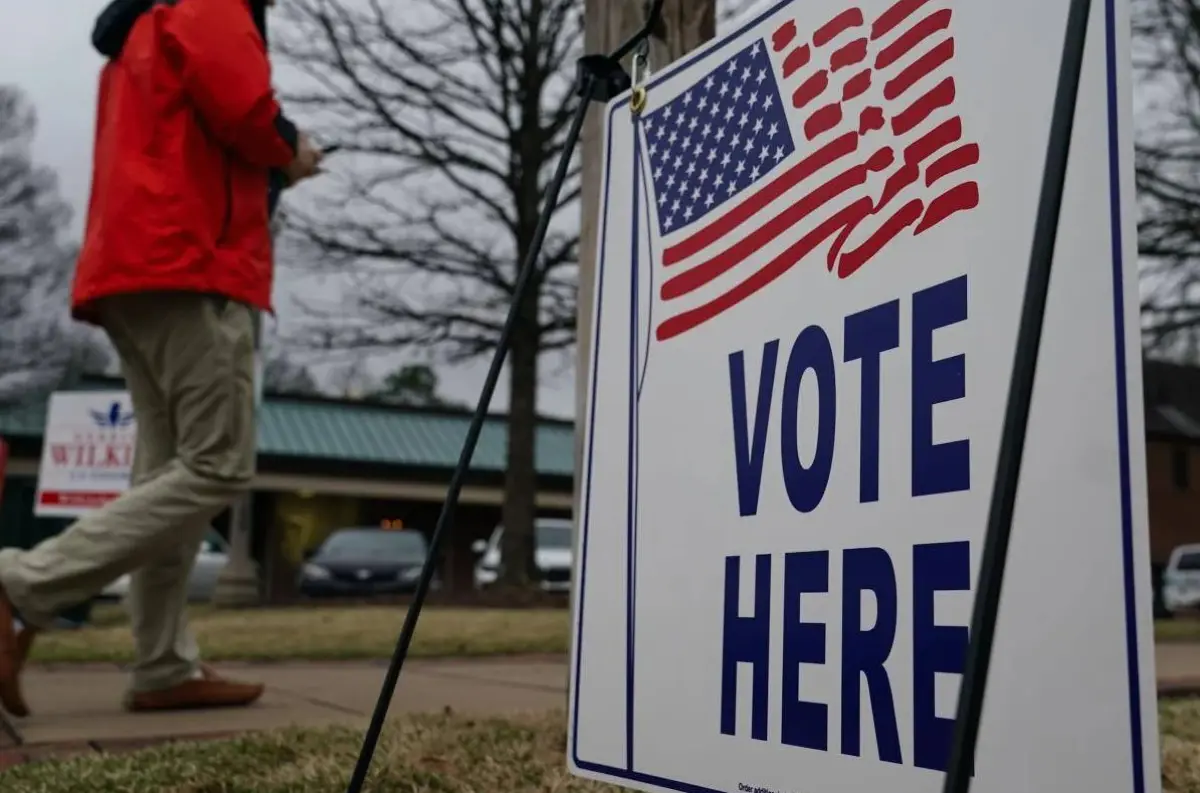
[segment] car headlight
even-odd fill
[[[331,577],[329,571],[325,568],[315,564],[308,563],[303,566],[302,571],[304,577],[313,580],[326,580]]]
[[[421,576],[422,569],[418,567],[419,568],[408,568],[400,572],[397,577],[402,581],[409,582],[417,580]]]

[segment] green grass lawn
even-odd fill
[[[232,740],[175,744],[128,754],[90,755],[20,766],[0,774],[0,790],[10,793],[335,793],[344,789],[360,745],[361,732],[343,728],[327,728],[316,730],[295,729],[257,734]],[[374,793],[599,793],[617,788],[571,778],[565,768],[566,741],[564,715],[559,712],[504,718],[478,719],[452,714],[414,716],[392,721],[384,731],[366,789]],[[1168,793],[1200,793],[1200,701],[1171,701],[1161,705],[1164,790]]]
[[[345,606],[315,605],[244,610],[220,610],[207,606],[194,606],[190,612],[192,624],[206,659],[255,661],[384,659],[390,656],[405,613],[403,606],[349,605]],[[569,651],[570,613],[565,609],[510,609],[426,608],[421,618],[412,650],[414,656],[432,657],[522,654],[562,654]],[[35,663],[128,662],[133,656],[127,615],[120,605],[100,604],[93,611],[90,626],[79,630],[51,632],[39,637],[32,656]],[[1156,622],[1155,629],[1157,641],[1200,641],[1200,618],[1181,618]]]
[[[1165,793],[1200,793],[1200,699],[1160,702],[1160,729],[1163,769],[1163,786]]]
[[[306,660],[377,659],[390,657],[406,611],[403,606],[315,606],[232,611],[201,607],[191,609],[191,624],[207,660]],[[564,609],[424,609],[412,644],[412,655],[424,657],[564,653],[569,649],[569,612]],[[117,605],[102,605],[93,610],[92,625],[78,630],[49,632],[39,637],[32,655],[33,663],[127,662],[132,659],[133,646],[125,610]]]
[[[1155,635],[1157,641],[1189,641],[1200,642],[1200,620],[1195,617],[1181,617],[1176,619],[1161,620],[1155,621]]]
[[[342,728],[314,730],[292,729],[224,741],[170,745],[129,754],[93,755],[21,766],[0,774],[0,789],[7,793],[283,793],[333,792],[344,790],[361,742],[361,731]],[[449,714],[411,717],[389,723],[379,745],[367,791],[404,793],[466,791],[582,793],[616,788],[573,779],[565,769],[565,720],[561,712],[506,719],[475,719]]]

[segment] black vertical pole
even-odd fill
[[[23,745],[23,740],[21,735],[8,719],[4,713],[0,711],[0,737],[6,738],[12,744],[9,748],[19,747]],[[3,740],[0,740],[0,748],[6,748],[3,744]]]
[[[452,524],[459,496],[500,375],[517,317],[517,307],[530,279],[570,164],[572,150],[579,137],[585,117],[588,103],[582,99],[574,113],[563,154],[550,186],[529,255],[523,264],[514,287],[514,301],[500,335],[495,354],[486,376],[479,402],[471,420],[458,463],[450,479],[447,495],[431,538],[429,552],[408,610],[348,788],[348,793],[361,793],[366,777],[425,599],[428,593],[447,529]],[[583,88],[590,94],[593,78],[589,75]]]
[[[970,639],[957,709],[952,749],[943,789],[944,793],[966,793],[970,786],[994,638],[1032,396],[1063,195],[1090,10],[1090,0],[1071,0],[1054,103],[1025,291],[990,506],[970,630]]]
[[[553,212],[556,208],[585,119],[590,101],[606,102],[630,87],[630,79],[618,62],[650,35],[659,20],[664,0],[653,0],[644,26],[611,54],[585,56],[577,62],[576,94],[579,100],[567,133],[560,159],[545,195],[541,214],[528,252],[518,271],[508,315],[497,340],[496,348],[465,437],[458,461],[448,483],[447,494],[431,538],[429,551],[407,612],[346,793],[361,793],[412,639],[440,557],[442,545],[452,526],[459,497],[510,345],[519,307],[530,285]]]

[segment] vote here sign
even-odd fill
[[[806,0],[782,3],[653,77],[644,112],[632,114],[627,95],[607,107],[598,276],[577,558],[568,755],[574,772],[647,790],[795,793],[939,791],[947,757],[1024,289],[1068,1]],[[974,762],[974,792],[1159,790],[1134,244],[1127,0],[1095,0],[981,741]]]

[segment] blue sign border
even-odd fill
[[[1104,0],[1109,166],[1115,358],[1120,489],[1128,686],[1133,782],[1133,793],[1144,793],[1145,785],[1137,627],[1136,583],[1130,474],[1127,382],[1123,276],[1124,264],[1121,218],[1121,185],[1116,42],[1115,0]],[[573,685],[571,758],[579,769],[619,779],[689,793],[727,793],[698,785],[635,771],[632,767],[633,730],[631,713],[627,713],[626,740],[630,767],[621,768],[583,760],[578,752],[579,687],[586,585],[588,533],[594,425],[594,409],[588,425],[587,475],[581,497],[582,531],[576,634],[579,638],[573,661]],[[593,334],[591,402],[594,406],[600,346],[606,242],[611,135],[608,139],[600,249],[596,287],[598,296]],[[652,87],[710,53],[692,53],[648,81]],[[727,38],[732,40],[788,5],[791,0],[784,0],[749,22]],[[627,703],[633,699],[632,636],[627,656]],[[631,100],[627,95],[609,105],[607,128],[612,128],[613,116]],[[627,609],[632,610],[633,587],[630,581]]]

